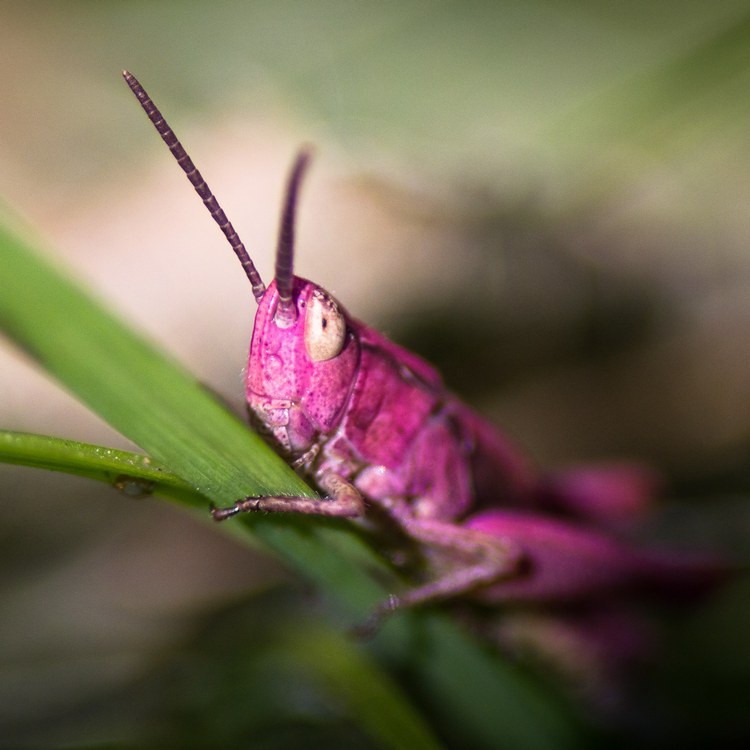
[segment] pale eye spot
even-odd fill
[[[316,362],[332,359],[340,353],[346,340],[346,320],[334,300],[321,290],[315,290],[312,295],[306,312],[304,338],[306,350],[311,359]]]

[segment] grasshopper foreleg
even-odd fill
[[[216,521],[221,521],[243,512],[276,512],[354,518],[364,515],[364,502],[360,493],[348,482],[336,474],[328,473],[319,478],[319,485],[328,495],[324,498],[292,497],[282,496],[248,497],[237,501],[231,506],[221,508],[211,507],[211,514]]]

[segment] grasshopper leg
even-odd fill
[[[319,485],[328,495],[324,498],[316,498],[284,496],[249,497],[238,500],[231,506],[221,508],[211,507],[211,513],[215,521],[222,521],[235,515],[246,512],[276,512],[354,518],[364,515],[364,502],[361,495],[354,486],[335,473],[327,473],[320,478]]]

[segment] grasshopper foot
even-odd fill
[[[214,520],[218,522],[223,521],[240,513],[257,510],[258,502],[258,498],[245,498],[234,503],[234,505],[220,508],[211,503],[210,508],[210,512]]]

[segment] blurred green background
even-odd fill
[[[750,250],[750,2],[406,2],[3,3],[0,13],[0,191],[54,251],[102,299],[157,341],[241,412],[242,374],[255,304],[234,259],[119,77],[125,66],[140,78],[203,171],[266,277],[270,276],[282,181],[297,145],[312,141],[318,155],[301,204],[297,270],[333,291],[353,313],[438,363],[450,385],[524,445],[542,466],[622,456],[649,460],[670,479],[667,504],[651,532],[691,547],[718,547],[742,559],[750,533]],[[0,746],[43,746],[144,743],[160,736],[198,745],[218,737],[190,721],[239,680],[206,634],[215,631],[258,638],[306,608],[308,595],[274,561],[231,542],[206,524],[154,502],[128,499],[82,480],[0,465]],[[737,581],[691,616],[674,623],[657,667],[647,675],[652,713],[635,711],[604,735],[660,746],[734,745],[750,738],[750,600],[747,581]],[[3,340],[0,344],[0,426],[130,447]],[[285,697],[275,685],[264,718],[250,717],[255,746],[299,747],[362,741],[311,686]],[[268,679],[268,665],[254,651],[243,679]],[[288,727],[304,726],[303,740]]]

